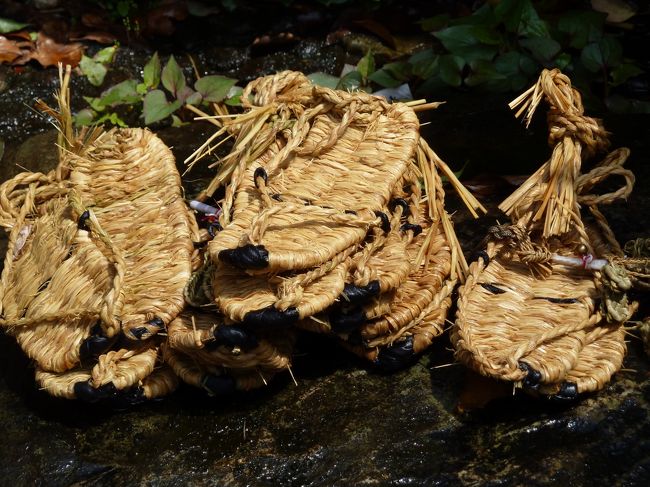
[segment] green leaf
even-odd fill
[[[440,78],[448,85],[456,87],[460,86],[462,82],[462,70],[466,62],[461,57],[452,55],[445,55],[440,57],[439,64],[440,69],[439,74]]]
[[[491,2],[484,2],[482,6],[477,9],[472,15],[457,18],[450,20],[449,25],[480,25],[495,28],[498,22],[494,14],[493,8],[488,4]]]
[[[145,119],[145,124],[149,125],[158,121],[165,119],[182,106],[182,102],[178,100],[173,101],[171,103],[167,101],[165,94],[162,90],[151,90],[144,98],[143,112]]]
[[[470,87],[488,83],[489,82],[493,83],[507,81],[508,77],[497,70],[495,64],[488,61],[479,60],[470,63],[471,73],[465,78],[465,84]],[[510,83],[502,83],[496,90],[496,85],[492,86],[493,91],[504,91],[510,88]],[[518,68],[514,69],[511,74],[512,75],[518,74]]]
[[[381,69],[372,74],[369,79],[383,87],[388,88],[394,88],[402,84],[406,81],[409,80],[412,74],[412,67],[410,63],[405,62],[386,63]]]
[[[98,125],[108,122],[114,125],[126,128],[127,124],[114,112],[110,112],[105,114],[101,117],[95,122]]]
[[[84,99],[90,106],[94,111],[99,112],[103,111],[106,107],[102,104],[101,103],[100,98],[98,98],[83,96]]]
[[[233,86],[229,91],[225,100],[224,103],[230,106],[241,106],[241,96],[243,92],[243,88],[238,86]]]
[[[331,89],[335,89],[339,81],[338,77],[326,73],[320,72],[316,72],[308,75],[308,79],[314,84]]]
[[[537,76],[539,72],[540,68],[539,64],[533,59],[524,53],[520,53],[520,58],[519,65],[521,70],[525,75],[530,76]]]
[[[92,58],[97,62],[106,65],[112,62],[117,49],[117,45],[113,45],[115,46],[110,46],[100,50]]]
[[[157,88],[160,82],[161,70],[161,64],[160,59],[157,52],[155,52],[151,59],[147,63],[144,67],[143,73],[144,83],[147,88],[151,88],[153,89]]]
[[[105,76],[107,73],[107,68],[101,63],[97,62],[92,58],[82,54],[82,58],[79,64],[79,67],[81,71],[91,84],[95,86],[99,86],[103,83]]]
[[[632,63],[622,63],[614,68],[611,72],[612,82],[612,86],[617,86],[623,83],[629,79],[641,74],[645,71],[638,66]]]
[[[147,92],[148,91],[147,87],[145,83],[138,83],[136,86],[136,92],[139,94],[144,96]]]
[[[203,99],[202,95],[198,92],[193,92],[184,100],[186,105],[198,105],[202,103]]]
[[[597,42],[602,36],[606,15],[594,11],[580,10],[573,10],[563,15],[558,21],[557,27],[559,31],[565,34],[569,37],[568,46],[578,49],[582,49],[590,42]]]
[[[592,72],[597,72],[605,68],[614,67],[621,62],[622,52],[622,48],[620,44],[617,40],[609,36],[605,36],[598,42],[594,42],[589,44],[582,50],[580,58],[585,68]]]
[[[336,88],[348,91],[356,91],[360,88],[362,83],[362,79],[361,75],[358,71],[354,70],[348,73],[340,79]]]
[[[232,106],[241,106],[241,94],[238,94],[228,98],[223,102],[227,105]]]
[[[453,54],[464,58],[468,61],[476,59],[483,59],[488,60],[492,59],[497,52],[501,39],[499,35],[495,32],[482,25],[460,25],[449,27],[434,34],[442,43],[445,48]]]
[[[367,80],[370,75],[375,71],[375,63],[374,58],[370,49],[369,49],[365,56],[358,62],[357,66],[357,70],[361,75],[363,80]]]
[[[186,86],[186,81],[181,69],[172,54],[167,63],[163,69],[161,78],[163,86],[175,96]]]
[[[501,55],[497,57],[494,63],[494,68],[502,77],[492,76],[485,76],[484,72],[481,73],[484,77],[487,89],[491,91],[501,92],[506,91],[519,91],[524,88],[528,81],[531,74],[537,74],[538,70],[538,65],[523,53],[513,51]],[[531,73],[525,73],[523,66],[530,62],[534,65]]]
[[[94,121],[95,117],[97,113],[93,110],[89,108],[86,108],[81,110],[74,115],[74,122],[76,126],[86,126],[91,125]]]
[[[572,58],[570,54],[566,52],[563,52],[555,58],[554,63],[555,66],[561,70],[563,70],[567,68],[570,64],[572,60]]]
[[[394,88],[402,84],[402,81],[395,79],[389,71],[382,68],[382,69],[376,71],[368,78],[373,82],[385,88]]]
[[[13,20],[0,17],[0,34],[8,33],[20,30],[30,25],[31,24],[17,22]]]
[[[237,80],[218,75],[212,75],[208,76],[204,76],[197,81],[194,86],[196,91],[200,93],[205,101],[210,102],[220,102],[226,98],[230,89],[237,81]]]
[[[188,125],[188,122],[183,122],[177,115],[173,114],[171,115],[172,119],[172,127],[176,127],[176,128]]]
[[[423,31],[430,32],[439,30],[446,26],[449,23],[450,17],[448,14],[442,14],[427,18],[418,21]]]
[[[549,33],[545,22],[541,20],[531,1],[532,0],[501,0],[494,10],[495,17],[504,23],[508,31],[525,36],[548,37]]]
[[[137,93],[137,82],[134,80],[126,80],[112,87],[111,87],[103,93],[99,100],[99,104],[105,108],[106,107],[121,104],[129,104],[136,103],[142,100],[142,96]]]
[[[411,56],[408,61],[411,66],[411,70],[413,75],[421,79],[426,79],[434,75],[438,66],[438,56],[434,53],[432,49],[427,49],[416,53]]]
[[[80,69],[92,85],[99,86],[102,84],[107,73],[107,69],[106,65],[111,62],[117,48],[115,45],[101,50],[91,58],[83,54],[79,65]]]
[[[620,95],[614,95],[606,99],[606,105],[613,113],[634,114],[650,114],[650,102],[634,99],[627,98]]]
[[[542,61],[549,61],[562,49],[559,43],[549,37],[533,37],[520,40],[520,45],[529,50],[534,57]]]

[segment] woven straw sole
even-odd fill
[[[316,111],[323,111],[311,120],[299,115],[295,123],[304,125],[306,132],[299,137],[294,132],[281,151],[271,157],[267,156],[245,170],[240,181],[235,181],[237,192],[232,223],[212,241],[208,249],[213,259],[224,258],[222,251],[241,245],[242,235],[248,235],[248,241],[263,247],[267,254],[265,262],[257,264],[266,272],[273,272],[312,268],[330,260],[338,253],[362,240],[370,223],[377,220],[371,212],[385,209],[395,184],[402,178],[417,143],[417,118],[411,110],[399,105],[381,105],[377,98],[368,97],[368,102],[377,107],[378,113],[357,112],[349,108],[349,103],[359,103],[356,95],[315,88],[310,104],[326,103]],[[253,178],[260,167],[267,170],[266,194],[278,197],[269,204],[263,202],[258,191],[252,191]],[[289,155],[283,150],[296,144],[299,138],[301,149]],[[334,96],[344,105],[340,110],[328,100]],[[355,218],[344,211],[365,212],[363,218]],[[230,263],[238,259],[238,252],[226,254]],[[254,268],[239,259],[239,266]],[[333,133],[339,133],[334,143],[330,139]],[[321,154],[320,146],[329,146]],[[276,153],[277,145],[268,150]]]
[[[470,266],[470,278],[459,290],[457,325],[451,336],[458,360],[485,375],[506,380],[522,381],[528,373],[524,364],[541,374],[538,380],[541,384],[555,383],[564,380],[567,371],[574,367],[585,340],[585,333],[580,327],[586,328],[595,324],[592,319],[598,295],[593,277],[590,273],[555,264],[551,275],[544,279],[531,275],[529,266],[513,260],[504,263],[488,249],[487,255],[493,254],[489,264],[479,272],[483,265],[483,258]]]

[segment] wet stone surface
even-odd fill
[[[568,404],[554,403],[520,395],[498,399],[482,410],[459,413],[456,406],[468,393],[466,371],[454,362],[445,334],[412,368],[392,375],[378,374],[325,338],[306,335],[300,339],[293,369],[297,385],[284,373],[264,390],[223,399],[209,398],[201,391],[184,386],[168,398],[121,411],[69,401],[58,401],[35,388],[31,366],[12,339],[0,334],[0,485],[181,485],[461,485],[647,485],[650,480],[650,369],[640,340],[630,335],[625,367],[603,391]],[[531,172],[549,155],[543,119],[528,132],[511,119],[500,98],[486,101],[481,94],[482,103],[469,98],[426,115],[432,122],[424,132],[434,148],[457,170],[467,161],[467,176],[500,171],[510,174]],[[634,154],[628,164],[637,173],[637,188],[630,201],[605,210],[620,240],[649,235],[650,203],[646,187],[650,182],[647,143],[650,138],[649,118],[605,117],[606,126],[616,134],[616,145],[630,145]],[[54,131],[29,136],[45,127],[30,126],[31,111],[21,111],[22,130],[2,135],[10,141],[2,160],[2,180],[16,173],[17,165],[46,172],[55,162]],[[460,240],[469,255],[498,216],[494,206],[512,188],[503,182],[480,198],[487,201],[492,213],[477,222],[471,221],[451,194],[448,201]],[[179,163],[213,130],[207,123],[159,130],[159,134],[173,150]],[[184,178],[189,197],[201,189],[210,173],[203,167]],[[52,89],[52,72],[48,81],[29,90]]]

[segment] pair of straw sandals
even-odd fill
[[[37,383],[54,396],[95,401],[107,399],[133,403],[170,393],[181,379],[217,395],[262,386],[275,374],[290,369],[296,327],[333,335],[346,347],[389,371],[411,362],[442,332],[454,287],[462,280],[451,338],[458,360],[484,375],[512,382],[528,390],[568,398],[601,388],[621,366],[625,351],[623,324],[636,306],[627,302],[625,278],[616,275],[616,261],[623,255],[597,206],[629,195],[635,177],[621,166],[629,154],[625,148],[608,153],[589,173],[581,173],[581,163],[607,150],[607,134],[597,120],[584,116],[580,96],[566,76],[555,70],[543,72],[537,84],[512,103],[529,119],[543,97],[548,103],[552,158],[501,205],[513,224],[492,228],[477,260],[467,266],[444,205],[443,176],[447,177],[474,214],[482,208],[420,136],[416,111],[432,107],[389,102],[363,93],[348,93],[313,86],[301,73],[285,72],[251,82],[243,93],[244,114],[213,121],[222,126],[215,136],[228,133],[235,145],[200,198],[204,202],[218,193],[220,209],[196,203],[192,207],[207,210],[208,228],[200,228],[185,202],[172,154],[156,136],[143,129],[87,130],[76,136],[71,129],[68,91],[69,71],[61,75],[59,122],[60,164],[50,173],[22,173],[0,186],[0,224],[9,230],[9,244],[0,283],[0,324],[35,362]],[[624,188],[602,196],[587,192],[611,173],[625,178]],[[581,207],[589,208],[595,224],[582,223]],[[210,140],[197,151],[197,157],[210,151]]]

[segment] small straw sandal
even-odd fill
[[[69,399],[81,399],[87,402],[110,401],[123,406],[132,405],[169,394],[175,390],[179,380],[170,367],[161,364],[160,345],[146,342],[137,342],[145,346],[130,349],[118,348],[101,355],[93,367],[78,367],[62,373],[48,372],[37,366],[35,376],[37,382],[41,388],[53,396]]]
[[[194,313],[187,311],[175,319],[168,327],[168,340],[163,347],[164,359],[184,382],[204,389],[211,395],[224,395],[237,390],[248,390],[266,385],[271,378],[278,373],[286,370],[290,372],[294,335],[290,330],[282,333],[271,333],[262,331],[258,334],[237,326],[226,326],[217,315],[205,313]]]
[[[517,387],[560,398],[574,398],[580,393],[601,389],[621,366],[625,351],[623,324],[637,307],[622,294],[617,301],[607,294],[606,282],[622,252],[597,205],[629,196],[634,182],[633,174],[622,167],[630,151],[619,148],[608,154],[586,174],[580,173],[582,163],[608,148],[607,134],[599,121],[585,116],[579,92],[571,87],[569,78],[556,69],[543,71],[537,83],[512,103],[511,108],[520,107],[517,116],[525,112],[528,123],[543,97],[550,105],[548,120],[550,133],[549,142],[553,149],[551,158],[498,207],[512,218],[512,224],[490,228],[486,248],[470,266],[468,279],[459,291],[457,318],[450,336],[459,361],[485,376],[513,382]],[[604,195],[586,194],[589,190],[611,174],[625,178],[625,187]],[[583,223],[580,207],[587,207],[595,223]]]
[[[140,361],[139,343],[154,338],[184,307],[183,289],[192,272],[193,238],[198,232],[193,216],[182,197],[180,180],[171,151],[153,133],[143,129],[114,129],[107,132],[97,129],[74,135],[69,106],[69,85],[70,68],[64,74],[61,68],[60,112],[44,107],[59,123],[59,165],[48,174],[22,173],[0,186],[0,224],[9,230],[9,243],[0,282],[0,325],[13,335],[29,357],[35,361],[48,391],[68,398],[74,389],[64,383],[72,376],[58,380],[58,375],[73,370],[87,370],[102,361],[119,363],[118,369]],[[127,380],[113,385],[118,389],[135,385]],[[115,357],[124,352],[130,357]]]

